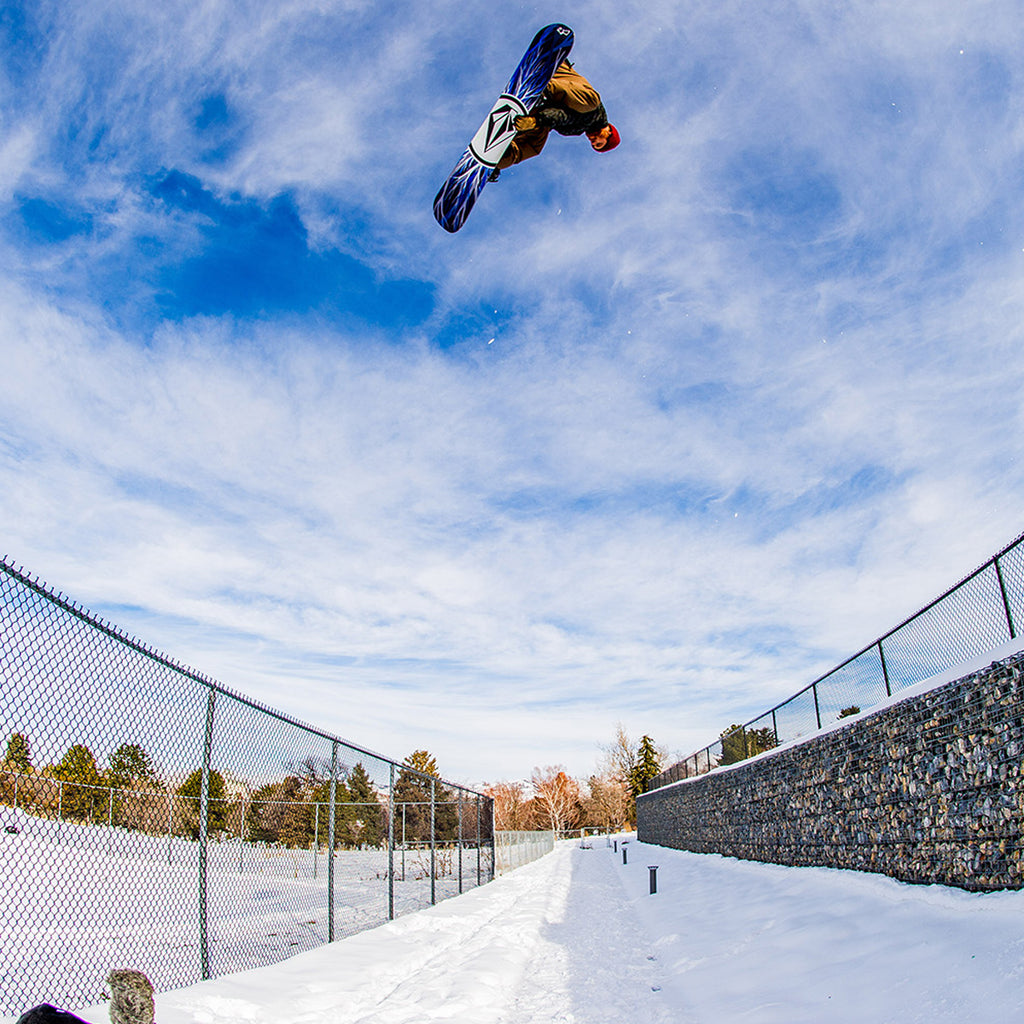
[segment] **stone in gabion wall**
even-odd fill
[[[680,849],[790,865],[817,865],[880,872],[908,882],[949,884],[974,891],[1024,887],[1024,779],[1021,772],[1024,747],[1024,659],[1023,653],[971,675],[853,721],[849,725],[739,765],[649,792],[638,800],[638,838],[642,841]]]

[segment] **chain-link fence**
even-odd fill
[[[1019,625],[1024,623],[1024,533],[995,556],[885,635],[761,716],[730,731],[649,781],[647,791],[752,757],[884,701],[903,688],[990,651],[1006,641],[1016,639]]]
[[[556,833],[552,831],[518,831],[496,830],[495,837],[496,870],[499,875],[539,859],[554,850],[556,839]]]
[[[493,808],[491,798],[381,757],[245,698],[141,645],[4,562],[0,562],[0,752],[0,940],[3,952],[0,1016],[46,1001],[73,1007],[98,1003],[104,978],[112,967],[140,968],[160,990],[268,964],[456,895],[494,878]]]

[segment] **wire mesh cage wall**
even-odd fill
[[[0,751],[0,939],[5,953],[0,1015],[14,1014],[43,1001],[76,1008],[100,1002],[103,979],[114,966],[141,969],[159,991],[274,962],[459,894],[494,878],[493,810],[489,797],[399,764],[258,704],[163,657],[96,619],[4,561],[0,563]]]
[[[762,715],[728,733],[648,781],[649,791],[752,757],[884,701],[903,688],[983,654],[1018,636],[1018,629],[1024,621],[1024,535],[1020,536],[998,554],[909,618],[852,657]]]

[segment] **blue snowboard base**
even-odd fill
[[[433,206],[435,218],[444,229],[453,233],[461,228],[493,171],[516,134],[514,123],[516,117],[526,115],[541,96],[561,62],[568,56],[573,44],[573,31],[563,24],[553,24],[542,29],[534,38],[508,83],[436,197]]]

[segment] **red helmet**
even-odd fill
[[[615,126],[609,123],[610,134],[605,144],[599,152],[609,152],[618,146],[620,142],[620,136]]]

